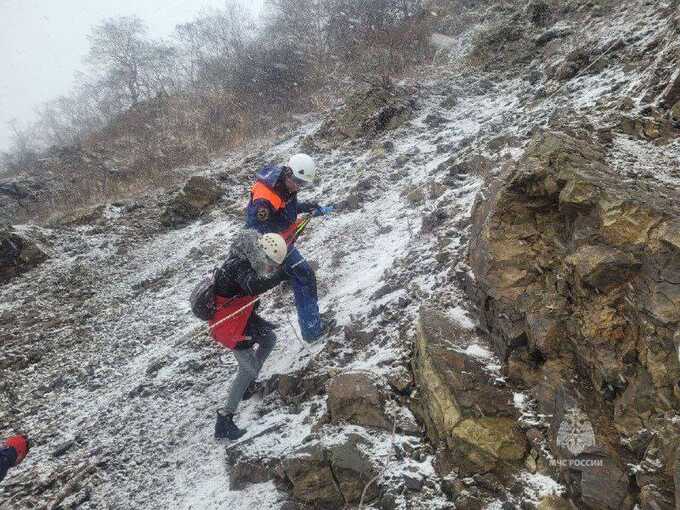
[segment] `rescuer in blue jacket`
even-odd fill
[[[313,183],[316,172],[315,163],[307,154],[297,154],[290,158],[286,166],[269,165],[260,170],[256,176],[256,181],[252,189],[246,212],[246,226],[257,230],[262,233],[276,233],[281,235],[290,243],[287,258],[282,266],[291,279],[301,332],[304,340],[311,343],[320,338],[334,327],[335,320],[322,320],[319,313],[316,278],[314,271],[292,243],[298,215],[302,213],[311,213],[316,216],[332,213],[333,207],[322,207],[316,202],[298,202],[297,193],[301,185]]]

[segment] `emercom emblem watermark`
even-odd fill
[[[559,427],[557,435],[557,445],[562,448],[567,449],[572,455],[577,456],[596,444],[594,432],[592,425],[587,415],[578,408],[574,407],[568,409]]]
[[[577,407],[568,409],[558,429],[556,441],[558,447],[565,449],[571,453],[574,457],[577,457],[590,448],[596,445],[595,434],[591,423],[588,417],[582,410]],[[561,459],[553,461],[554,465],[572,467],[602,466],[603,462],[602,459],[594,458],[574,458],[572,459]]]

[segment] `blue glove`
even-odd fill
[[[326,215],[332,213],[334,210],[334,206],[321,206],[319,207],[313,211],[313,215],[314,217]]]

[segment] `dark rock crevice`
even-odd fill
[[[340,482],[338,477],[331,462],[329,462],[329,468],[332,479],[335,486],[337,490],[340,494],[344,503],[344,507],[348,505],[348,502],[343,492],[342,493]]]

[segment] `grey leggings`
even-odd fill
[[[276,341],[276,337],[268,324],[255,315],[250,321],[244,334],[251,337],[253,342],[259,346],[256,350],[253,346],[243,349],[232,350],[239,366],[237,373],[232,383],[224,410],[225,414],[234,414],[245,392],[250,384],[255,381],[264,363],[274,348]]]

